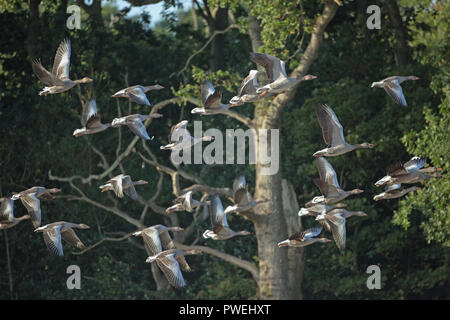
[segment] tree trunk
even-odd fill
[[[26,45],[29,57],[32,59],[36,58],[37,54],[37,36],[39,32],[39,5],[42,0],[29,0],[29,23],[27,35],[27,41]]]
[[[224,62],[225,34],[217,34],[213,39],[211,45],[210,64],[212,71],[223,70],[225,65]],[[208,22],[209,28],[209,34],[212,35],[216,31],[221,31],[227,28],[228,20],[228,8],[217,8],[215,14],[214,19]]]
[[[407,36],[406,31],[403,25],[402,20],[398,6],[396,0],[387,0],[387,4],[389,15],[394,31],[395,38],[397,43],[395,57],[396,61],[396,65],[401,68],[407,67],[408,59],[408,53]]]

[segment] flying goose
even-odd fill
[[[389,184],[385,187],[385,191],[379,194],[374,196],[373,200],[377,201],[387,199],[392,199],[401,197],[405,195],[410,192],[415,191],[420,189],[420,188],[416,186],[408,187],[410,188],[405,188],[399,184]]]
[[[244,175],[239,175],[241,176],[236,177],[233,183],[233,195],[234,205],[228,206],[225,210],[225,214],[228,214],[238,212],[243,212],[248,210],[265,201],[255,202],[248,191],[248,186]]]
[[[82,122],[83,128],[77,129],[73,132],[73,136],[76,137],[82,136],[88,134],[92,134],[97,133],[103,131],[112,126],[111,123],[103,124],[101,121],[100,115],[98,113],[97,106],[95,98],[91,98],[85,105],[83,109],[82,118]]]
[[[19,223],[19,222],[23,220],[30,219],[30,215],[25,215],[18,218],[17,219],[14,215],[14,200],[11,199],[11,197],[2,197],[0,200],[1,205],[0,206],[0,230],[3,229],[7,229],[12,227]]]
[[[199,250],[192,250],[186,251],[178,249],[172,249],[170,250],[163,251],[147,258],[145,262],[150,263],[155,261],[161,270],[164,274],[166,278],[171,285],[176,288],[181,288],[187,285],[186,284],[182,274],[178,260],[180,256],[199,254],[202,252]]]
[[[183,231],[184,229],[180,227],[169,227],[162,225],[155,225],[136,232],[132,235],[138,236],[142,236],[146,247],[152,255],[156,255],[164,250],[170,250],[175,248],[173,241],[168,232],[171,231]],[[191,270],[183,255],[178,255],[176,259],[180,265],[183,271],[190,272]]]
[[[407,103],[403,93],[402,88],[400,84],[406,80],[418,80],[419,78],[415,76],[392,76],[377,82],[373,82],[371,86],[372,88],[375,87],[383,88],[396,104],[399,104],[400,106],[407,107]]]
[[[171,127],[171,131],[169,137],[169,144],[160,147],[161,150],[178,150],[178,151],[191,148],[194,145],[203,141],[211,141],[215,138],[211,136],[204,136],[200,138],[192,137],[187,127],[188,121],[184,120],[179,123]]]
[[[321,104],[316,108],[316,112],[320,127],[321,127],[324,141],[328,146],[327,148],[320,150],[313,154],[315,157],[328,156],[336,156],[341,155],[359,148],[373,148],[372,144],[365,142],[364,143],[355,145],[349,144],[345,141],[343,133],[343,128],[333,110],[329,106],[325,104]]]
[[[59,93],[69,90],[77,84],[92,82],[93,78],[85,77],[79,80],[70,80],[69,76],[69,72],[71,49],[71,44],[69,39],[65,39],[60,43],[55,56],[52,72],[50,72],[44,68],[39,60],[34,60],[32,63],[33,70],[37,76],[43,83],[47,85],[43,90],[39,92],[39,95],[43,95]]]
[[[212,198],[210,209],[210,216],[213,230],[206,230],[203,234],[203,238],[211,238],[214,240],[224,240],[229,239],[236,236],[243,236],[251,234],[247,231],[240,231],[236,232],[231,229],[230,228],[227,221],[223,206],[218,195],[216,193]]]
[[[374,184],[378,187],[386,184],[390,184],[413,183],[420,182],[430,178],[437,178],[441,175],[435,172],[442,170],[439,168],[431,167],[423,168],[426,163],[426,159],[417,157],[416,156],[404,164],[398,163],[391,167],[388,171],[386,176],[385,176]],[[433,173],[430,175],[423,174],[429,172]]]
[[[304,247],[311,244],[318,242],[324,243],[331,242],[331,240],[327,238],[314,238],[322,232],[323,228],[321,227],[317,227],[315,228],[311,228],[306,230],[302,232],[298,232],[293,234],[286,240],[282,241],[278,243],[278,247],[282,247],[286,246],[293,247]]]
[[[139,104],[150,106],[151,104],[148,99],[145,93],[152,90],[160,90],[164,88],[164,87],[158,84],[154,85],[148,86],[137,85],[128,87],[119,91],[115,93],[112,97],[117,98],[123,97],[127,98],[131,101],[135,102]]]
[[[137,193],[134,187],[136,185],[141,185],[149,183],[144,180],[139,180],[134,183],[129,175],[119,174],[106,182],[106,184],[100,186],[101,192],[108,191],[112,189],[118,198],[123,198],[124,193],[134,200],[137,200]]]
[[[258,100],[259,96],[255,91],[260,87],[257,80],[258,70],[250,70],[249,74],[241,83],[237,95],[232,98],[229,102],[233,107],[238,106],[250,102],[254,102]]]
[[[342,203],[338,203],[334,205],[327,205],[323,203],[318,203],[306,208],[301,208],[299,212],[298,211],[298,216],[317,216],[320,214],[324,214],[334,209],[338,208],[342,208],[346,206],[346,204]]]
[[[252,52],[250,55],[250,59],[255,63],[265,68],[268,77],[270,82],[266,85],[257,89],[256,92],[261,97],[262,97],[268,94],[276,94],[288,91],[290,89],[294,86],[302,81],[307,80],[312,80],[318,77],[311,75],[307,75],[301,78],[289,78],[285,70],[285,62],[276,57],[266,54],[262,53],[258,53]]]
[[[127,125],[130,130],[136,135],[141,138],[147,140],[151,139],[148,134],[145,126],[143,122],[144,121],[151,118],[159,118],[163,116],[158,113],[154,113],[149,115],[134,114],[118,118],[113,119],[112,124],[110,124],[114,127],[118,127],[122,125]]]
[[[345,191],[341,189],[337,180],[337,176],[335,171],[331,165],[326,159],[322,157],[316,158],[320,179],[314,179],[314,184],[318,187],[322,194],[322,196],[315,197],[309,202],[306,205],[307,208],[315,204],[321,203],[328,204],[336,203],[342,200],[351,195],[358,194],[364,191],[359,189],[354,189],[349,191]]]
[[[172,213],[176,211],[184,211],[193,212],[194,209],[200,206],[206,205],[210,205],[210,201],[206,201],[204,202],[193,199],[192,195],[193,191],[189,191],[184,194],[178,197],[174,200],[174,205],[166,209],[166,213],[168,214]]]
[[[86,247],[84,245],[74,232],[73,228],[84,229],[89,229],[90,227],[84,224],[78,224],[62,221],[44,225],[43,226],[35,229],[34,232],[42,232],[43,234],[44,241],[48,249],[54,254],[58,256],[63,256],[63,250],[61,238],[70,244],[80,249],[84,249]]]
[[[221,99],[222,101],[222,92],[220,89],[216,90],[210,82],[206,80],[202,82],[201,89],[201,97],[203,108],[195,108],[191,110],[191,114],[202,114],[200,115],[209,114],[214,114],[222,110],[227,110],[232,106],[229,104],[222,104]]]
[[[319,222],[324,228],[332,233],[334,239],[336,244],[340,250],[345,250],[346,234],[346,226],[345,228],[346,219],[352,216],[367,216],[367,214],[361,211],[350,211],[343,209],[333,209],[327,213],[318,215],[315,220]]]
[[[49,201],[53,200],[54,198],[52,194],[61,192],[61,189],[55,188],[51,188],[49,189],[45,187],[39,186],[35,186],[33,187],[15,194],[12,197],[13,201],[19,199],[21,195],[33,193],[36,193],[36,197]]]
[[[10,199],[15,200],[20,199],[22,203],[25,207],[27,209],[28,213],[31,217],[32,223],[35,228],[40,226],[41,222],[41,212],[40,201],[38,197],[37,196],[37,192],[20,192],[22,193],[14,194]]]

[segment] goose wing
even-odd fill
[[[392,177],[397,176],[404,175],[408,173],[402,163],[398,162],[389,168],[387,174]]]
[[[407,105],[402,89],[397,78],[392,80],[387,80],[383,81],[383,87],[384,89],[387,93],[394,101],[396,103],[404,107],[408,106]]]
[[[69,80],[69,71],[71,51],[71,44],[69,39],[64,39],[60,44],[57,50],[52,70],[52,74],[53,74],[58,78],[62,80]]]
[[[216,232],[216,229],[229,228],[223,206],[220,199],[218,195],[214,195],[211,202],[211,207],[210,212],[211,222],[213,227],[213,231]]]
[[[270,82],[272,82],[281,78],[287,78],[287,75],[285,71],[285,63],[278,58],[272,56],[267,54],[260,53],[256,53],[252,52],[250,58],[253,62],[265,68],[268,77]]]
[[[72,228],[66,228],[65,230],[61,230],[61,235],[62,239],[66,241],[68,243],[80,249],[85,249],[85,245],[82,242],[78,237],[75,232]]]
[[[40,200],[37,198],[36,193],[29,193],[20,197],[21,201],[26,208],[31,218],[34,227],[36,228],[40,226],[41,222],[41,215]]]
[[[334,239],[339,249],[341,250],[345,249],[346,234],[346,230],[345,225],[346,219],[342,217],[340,213],[335,213],[337,214],[330,215],[326,215],[325,218],[329,223],[330,228]]]
[[[409,173],[412,171],[417,171],[422,168],[423,168],[426,163],[427,159],[424,158],[414,157],[413,158],[404,164],[403,166],[408,173]]]
[[[144,91],[140,86],[135,86],[137,87],[128,88],[126,91],[131,101],[135,102],[139,104],[150,106],[151,105]]]
[[[246,94],[252,93],[256,93],[256,90],[259,86],[257,81],[257,77],[258,71],[256,70],[250,70],[249,75],[248,74],[246,78],[244,78],[240,85],[237,96],[241,97],[242,96]]]
[[[48,86],[64,85],[63,84],[63,82],[57,77],[44,68],[39,60],[34,60],[32,63],[32,68],[37,77],[45,84]]]
[[[156,255],[162,251],[162,246],[161,241],[158,230],[154,228],[150,227],[151,228],[147,228],[142,231],[142,235],[145,245],[152,255]]]
[[[403,190],[403,186],[402,188],[401,184],[388,184],[385,188],[385,192],[388,193],[394,193],[401,192]]]
[[[320,179],[314,179],[313,181],[314,183],[323,195],[326,197],[334,196],[338,194],[340,188],[337,188],[336,186],[329,184],[324,181]]]
[[[162,245],[165,250],[170,250],[175,249],[175,246],[171,237],[168,231],[164,230],[159,233]],[[185,255],[175,255],[175,258],[178,262],[180,266],[183,271],[189,272],[192,270],[191,269],[184,256]]]
[[[55,227],[47,228],[43,233],[43,238],[46,245],[49,250],[49,251],[58,256],[63,256],[63,251],[60,230],[61,226],[53,226]]]
[[[317,227],[315,228],[311,228],[299,233],[297,233],[288,238],[291,240],[298,240],[303,241],[309,238],[312,238],[317,236],[321,233],[323,228],[321,227]]]
[[[184,279],[178,262],[175,258],[173,253],[170,254],[166,255],[157,258],[156,261],[159,267],[166,277],[169,283],[176,288],[183,288],[186,284]]]
[[[109,180],[108,183],[111,183],[113,187],[113,190],[116,195],[118,198],[122,198],[123,196],[123,191],[122,182],[124,175],[122,174],[119,175]]]
[[[191,136],[189,131],[187,129],[188,120],[184,120],[179,123],[171,127],[171,129],[169,137],[169,142],[174,143],[182,141],[185,137],[189,137]]]
[[[150,138],[148,134],[145,126],[142,122],[142,120],[138,117],[137,117],[127,121],[127,125],[134,134],[141,138],[146,140],[150,140]]]
[[[345,141],[343,133],[343,128],[333,110],[326,104],[321,104],[316,108],[316,112],[320,127],[321,127],[324,141],[330,146],[334,146],[338,145],[345,144]]]
[[[1,205],[0,208],[0,221],[10,221],[14,216],[14,201],[9,197],[3,197],[5,198],[0,198]]]
[[[122,184],[123,192],[127,195],[134,200],[137,200],[137,193],[134,186],[133,181],[132,181],[130,176],[129,175],[125,175],[122,179]]]
[[[339,184],[337,180],[337,176],[335,171],[329,162],[323,157],[318,157],[317,160],[317,165],[319,173],[320,179],[330,185],[332,185],[338,188],[340,188]]]
[[[205,109],[214,109],[220,107],[222,96],[222,91],[220,90],[215,90],[211,82],[207,81],[203,81],[201,87],[202,104]]]
[[[87,128],[97,127],[100,123],[100,118],[98,114],[98,111],[95,98],[91,98],[85,105],[83,109],[82,118],[82,125]]]

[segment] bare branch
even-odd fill
[[[219,258],[223,260],[239,267],[245,270],[249,271],[255,281],[258,281],[259,275],[258,269],[254,263],[245,260],[234,256],[229,254],[227,254],[212,248],[204,246],[199,246],[195,245],[193,246],[182,244],[174,241],[175,246],[183,250],[199,250]]]
[[[107,237],[103,238],[94,244],[90,246],[89,246],[82,250],[77,252],[72,252],[73,255],[79,255],[84,254],[84,253],[93,249],[98,246],[102,243],[106,241],[117,242],[125,240],[132,236],[134,232],[132,233],[130,233],[124,236],[119,238],[115,238]]]

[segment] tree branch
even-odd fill
[[[187,245],[176,242],[174,242],[175,246],[183,250],[199,250],[214,256],[248,271],[256,282],[258,281],[259,275],[258,269],[254,263],[245,260],[234,256],[233,255],[227,254],[212,248],[204,246],[191,245]]]

